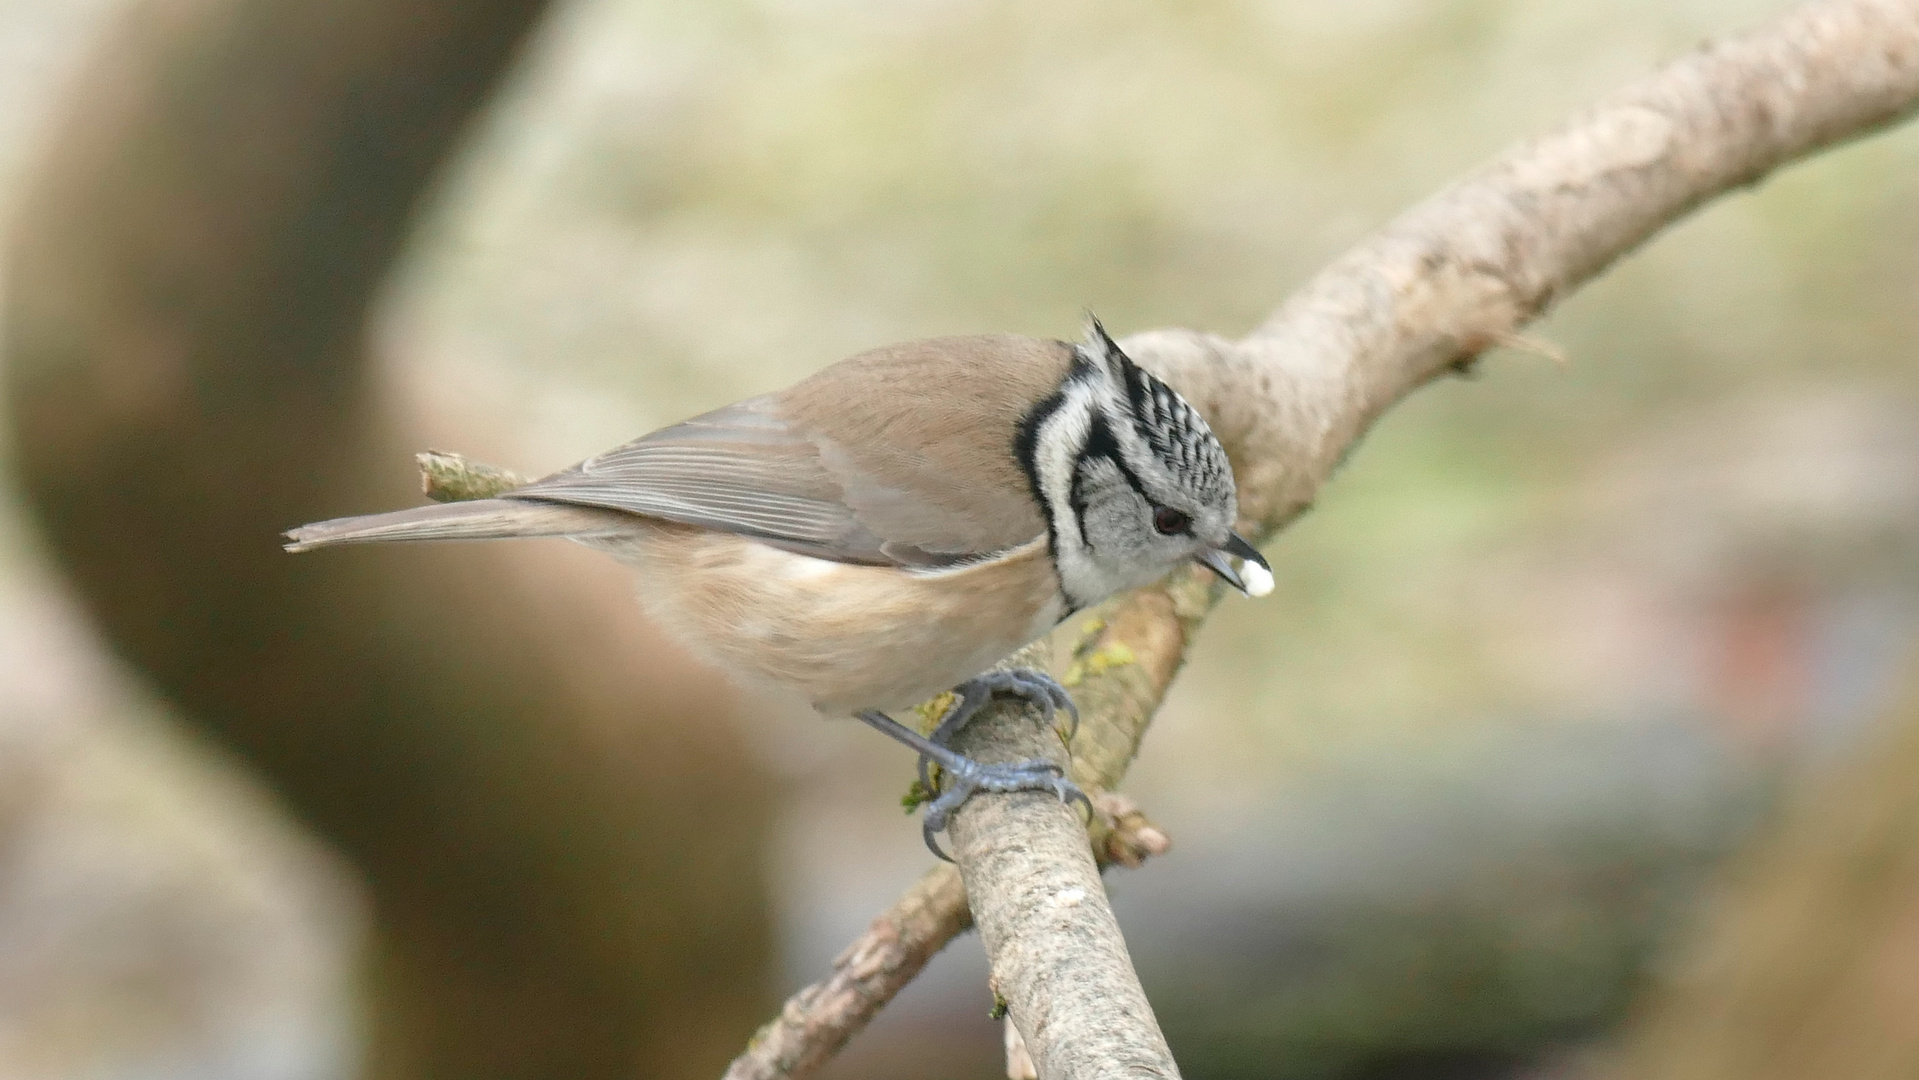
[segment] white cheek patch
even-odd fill
[[[1271,593],[1275,586],[1275,579],[1268,569],[1254,562],[1242,560],[1239,570],[1247,595],[1251,597],[1263,597]]]

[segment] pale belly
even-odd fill
[[[987,669],[1024,644],[1048,632],[1066,612],[1043,539],[991,562],[926,574],[837,563],[797,555],[736,536],[663,523],[647,530],[647,539],[615,553],[641,572],[641,594],[650,612],[689,646],[724,668],[802,695],[824,712],[849,713],[865,709],[898,709],[917,704]]]

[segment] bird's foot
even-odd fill
[[[963,755],[942,742],[923,736],[880,712],[868,711],[857,714],[860,720],[921,753],[921,778],[926,791],[938,793],[926,807],[922,834],[929,849],[943,861],[952,861],[936,841],[936,834],[945,829],[953,812],[976,792],[1009,792],[1029,790],[1053,792],[1062,802],[1077,801],[1085,805],[1089,814],[1094,812],[1089,798],[1064,774],[1064,770],[1054,762],[1038,759],[1014,763],[982,763]],[[957,731],[979,703],[948,730],[953,714],[963,709],[970,694],[962,687],[962,700],[935,731],[935,736]],[[939,765],[942,783],[936,788],[930,778],[930,765]],[[980,705],[991,692],[989,688],[981,698]]]
[[[983,763],[956,754],[954,763],[941,762],[942,785],[936,798],[926,806],[922,822],[923,839],[930,850],[943,861],[952,861],[936,840],[937,834],[945,830],[953,812],[977,792],[1001,793],[1032,790],[1052,793],[1063,803],[1079,802],[1085,806],[1089,815],[1095,813],[1090,800],[1076,784],[1064,775],[1064,770],[1052,761],[1036,759],[1013,763]]]
[[[1045,725],[1052,725],[1057,712],[1063,712],[1070,718],[1065,740],[1069,746],[1077,732],[1080,720],[1078,709],[1065,687],[1043,671],[1029,667],[990,671],[974,677],[954,688],[959,699],[940,720],[929,737],[936,743],[946,745],[997,693],[1017,697],[1040,707]]]
[[[1068,747],[1077,732],[1080,718],[1076,705],[1065,688],[1045,672],[1030,667],[988,671],[953,688],[958,699],[940,720],[929,736],[930,741],[941,746],[950,746],[952,740],[997,693],[1014,696],[1040,707],[1045,725],[1052,727],[1057,712],[1065,712],[1070,720],[1065,740]],[[918,773],[922,791],[936,793],[942,789],[933,781],[932,768],[936,761],[922,752],[918,762]]]

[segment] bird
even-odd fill
[[[1196,560],[1249,597],[1268,594],[1275,584],[1269,563],[1235,528],[1238,492],[1227,455],[1204,418],[1173,389],[1134,362],[1091,315],[1080,343],[1002,333],[934,338],[876,348],[837,362],[786,388],[695,416],[493,497],[316,522],[284,533],[289,552],[370,542],[562,536],[610,554],[636,571],[641,604],[691,651],[746,680],[802,695],[824,714],[851,715],[916,751],[930,799],[922,819],[924,841],[944,859],[936,838],[959,805],[977,792],[1038,790],[1086,803],[1082,792],[1050,760],[983,764],[950,748],[950,739],[996,694],[1027,699],[1051,722],[1057,711],[1078,719],[1069,692],[1043,671],[994,665],[1079,611]],[[888,715],[950,692],[954,701],[927,736]]]

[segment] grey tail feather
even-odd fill
[[[495,498],[417,507],[393,512],[333,519],[305,525],[286,531],[285,551],[298,552],[340,544],[400,541],[603,535],[631,527],[631,515],[527,500]]]

